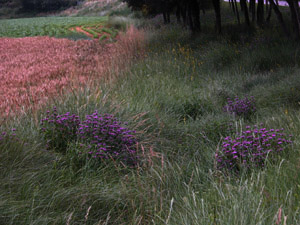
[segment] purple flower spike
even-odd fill
[[[80,123],[79,128],[78,137],[80,142],[87,143],[92,143],[92,148],[96,150],[90,155],[105,159],[108,158],[119,159],[124,162],[133,165],[137,164],[137,160],[136,151],[135,147],[137,142],[135,135],[135,131],[129,130],[128,128],[124,127],[125,123],[120,122],[117,118],[112,115],[108,114],[101,115],[96,111],[91,115],[87,115],[85,120]]]
[[[250,134],[246,137],[243,135],[238,135],[234,138],[235,137],[226,137],[222,145],[222,149],[217,151],[215,155],[216,161],[217,169],[227,169],[231,170],[235,172],[239,172],[241,168],[249,169],[253,167],[260,168],[264,167],[266,158],[272,159],[276,158],[276,155],[284,150],[284,148],[291,144],[293,142],[287,138],[292,137],[283,133],[281,129],[272,129],[268,130],[265,128],[261,128],[259,133],[256,125],[252,130],[250,126],[246,126],[247,131],[242,133]],[[281,136],[281,138],[275,139],[276,136]]]
[[[246,97],[242,99],[239,99],[239,97],[237,97],[233,100],[232,101],[229,97],[228,99],[227,102],[227,106],[226,104],[223,109],[224,111],[237,116],[249,116],[255,112],[256,112],[255,101],[253,96],[249,97],[251,98]],[[247,126],[246,129],[248,129]]]
[[[99,159],[117,159],[132,166],[137,164],[136,146],[137,142],[135,131],[129,129],[124,126],[125,124],[120,121],[113,115],[107,114],[101,115],[96,111],[91,115],[87,115],[85,121],[80,121],[78,116],[69,112],[59,115],[55,106],[52,111],[47,111],[47,117],[41,120],[41,130],[47,142],[49,147],[61,153],[65,153],[70,142],[75,142],[82,156],[84,152],[91,158]]]

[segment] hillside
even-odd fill
[[[0,0],[0,18],[16,18],[38,16],[56,15],[65,16],[106,16],[112,14],[122,15],[131,13],[127,6],[126,4],[119,0],[88,0],[76,1],[74,0],[70,1],[60,0],[56,0],[50,4],[35,5],[34,1],[28,0]],[[62,3],[55,5],[55,1]],[[31,4],[25,4],[22,2],[28,2]],[[43,0],[40,2],[47,2],[47,0]]]
[[[59,13],[59,15],[66,16],[82,16],[86,15],[93,16],[99,16],[118,15],[122,15],[129,14],[130,11],[126,5],[126,4],[119,0],[90,0],[88,1],[84,1],[78,4],[77,6],[71,7]]]

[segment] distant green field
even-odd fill
[[[108,17],[39,17],[35,18],[9,19],[0,20],[0,37],[17,37],[40,36],[65,37],[69,37],[80,38],[79,36],[84,34],[79,34],[70,30],[70,28],[77,26],[93,26],[98,25],[102,23],[104,24],[108,19]]]

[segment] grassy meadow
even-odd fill
[[[258,29],[248,32],[236,25],[233,17],[225,10],[226,17],[222,36],[216,35],[213,29],[214,15],[211,11],[202,16],[202,33],[194,37],[178,24],[162,25],[162,17],[138,22],[145,35],[145,48],[121,69],[114,69],[125,60],[118,59],[106,77],[100,77],[91,83],[56,97],[36,110],[28,110],[18,116],[2,120],[0,131],[8,133],[0,142],[0,224],[171,224],[220,224],[300,224],[300,168],[300,81],[299,77],[300,47],[297,42],[283,38],[274,20],[267,30]],[[82,120],[96,110],[102,114],[108,113],[127,123],[126,127],[136,131],[136,150],[139,156],[139,165],[133,168],[109,159],[102,160],[100,164],[78,163],[76,153],[78,146],[75,140],[66,139],[65,155],[48,147],[40,122],[55,105],[59,114],[74,113]],[[256,125],[269,129],[284,129],[284,133],[292,136],[293,144],[286,147],[276,160],[267,159],[264,168],[252,168],[234,173],[229,170],[217,170],[215,156],[227,136],[236,137],[250,126]],[[228,99],[237,97],[254,96],[256,111],[247,116],[233,114],[223,111]],[[14,23],[15,20],[4,20],[0,23]],[[25,30],[40,30],[27,25]]]

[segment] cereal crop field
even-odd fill
[[[115,29],[114,32],[115,43],[109,43],[103,44],[98,40],[103,31],[112,31],[108,28],[104,28],[107,17],[77,18],[50,18],[43,18],[8,20],[4,20],[0,21],[0,56],[1,60],[0,69],[0,115],[8,115],[17,111],[24,110],[29,107],[34,108],[41,104],[46,102],[54,96],[59,95],[68,88],[73,88],[85,84],[96,77],[99,79],[110,69],[114,62],[119,61],[124,54],[129,55],[126,59],[130,59],[136,46],[136,42],[142,41],[136,31],[129,29],[127,34],[120,34],[117,38]],[[97,37],[90,37],[88,32],[91,26],[98,26]],[[57,38],[48,36],[59,36],[63,35],[70,38]],[[90,39],[88,40],[72,40],[72,37],[82,37],[78,39]],[[78,32],[85,29],[87,33]]]

